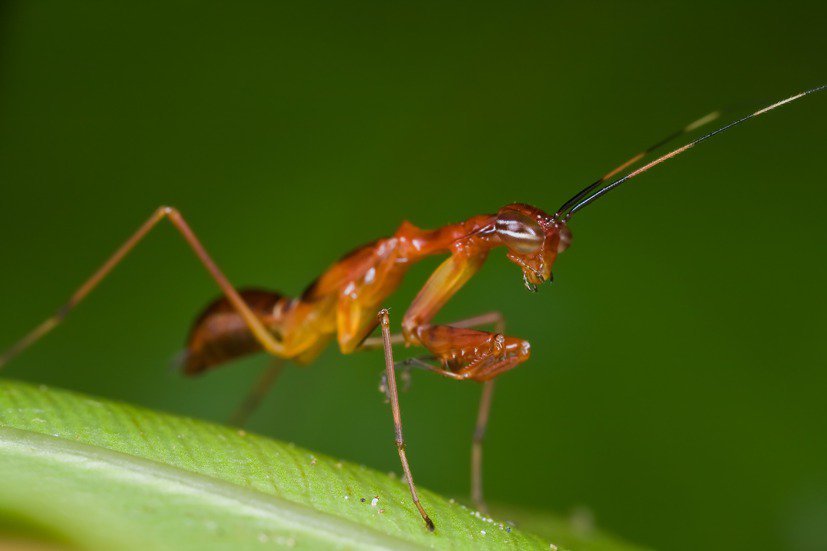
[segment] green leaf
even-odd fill
[[[489,519],[471,509],[423,489],[420,497],[437,525],[436,533],[428,533],[411,503],[406,484],[395,477],[243,431],[71,393],[9,381],[0,382],[0,532],[6,540],[18,538],[83,549],[188,549],[292,547],[299,548],[465,548],[502,547],[547,549],[563,543],[576,549],[611,550],[633,549],[603,536],[576,533],[567,523],[544,516],[522,514],[542,536],[511,527],[504,519]]]

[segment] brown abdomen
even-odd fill
[[[210,304],[198,317],[191,328],[182,362],[184,373],[188,375],[196,375],[229,360],[260,351],[261,347],[250,331],[242,318],[227,299],[223,296]],[[279,339],[277,328],[279,321],[274,312],[275,307],[283,297],[278,293],[257,289],[246,289],[239,292],[241,296],[266,327]]]

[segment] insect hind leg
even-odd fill
[[[242,401],[233,412],[228,421],[228,424],[238,427],[244,427],[250,417],[258,408],[265,397],[269,392],[285,367],[286,361],[282,359],[276,358],[273,362],[256,380]]]
[[[0,368],[39,340],[62,322],[65,318],[127,255],[161,220],[168,219],[178,231],[222,290],[231,304],[238,312],[264,350],[274,355],[279,355],[280,347],[274,338],[263,325],[212,259],[178,210],[167,206],[162,206],[157,209],[100,267],[94,274],[79,287],[66,303],[51,316],[32,330],[0,356]]]

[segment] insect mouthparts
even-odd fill
[[[531,282],[528,278],[527,274],[523,271],[523,278],[524,284],[527,290],[534,293],[538,292],[538,285]]]

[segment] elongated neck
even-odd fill
[[[425,230],[417,227],[407,221],[402,224],[396,234],[403,248],[405,257],[412,261],[428,255],[449,253],[465,250],[471,253],[482,253],[500,244],[496,231],[495,225],[496,215],[478,215],[459,223],[447,225],[434,230]]]

